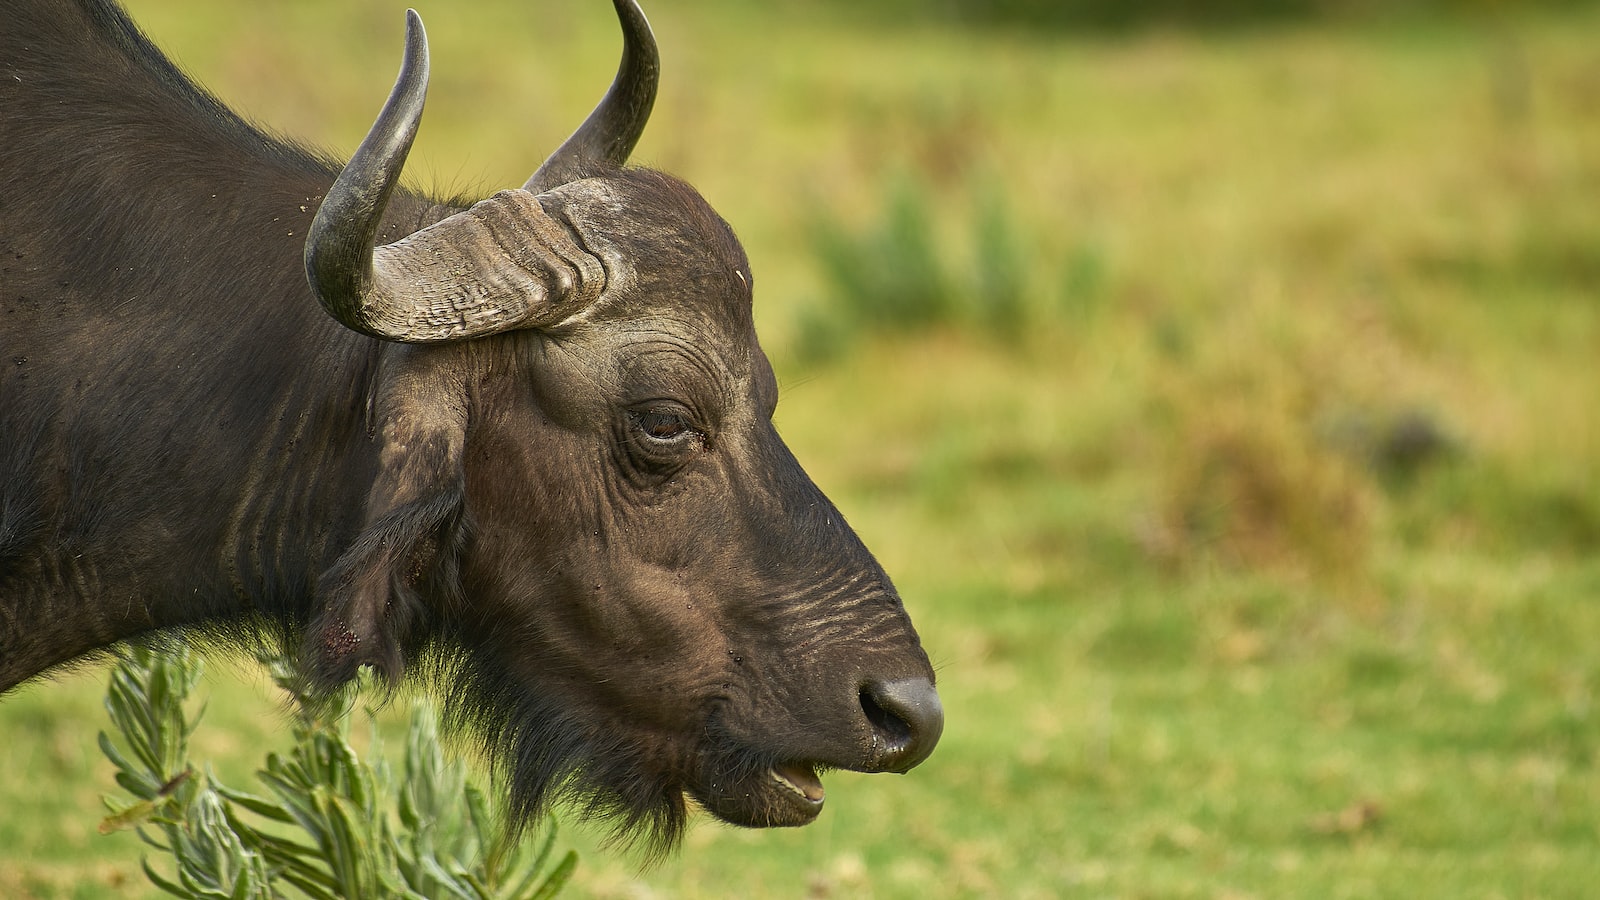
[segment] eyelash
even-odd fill
[[[675,442],[694,430],[690,425],[686,417],[678,413],[664,410],[645,410],[632,413],[635,426],[649,439],[665,443]]]

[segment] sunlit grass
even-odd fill
[[[759,323],[784,385],[778,423],[800,457],[896,577],[938,667],[950,723],[938,754],[906,779],[830,774],[828,811],[806,830],[753,833],[700,823],[681,856],[643,874],[584,835],[577,891],[603,897],[1584,896],[1600,879],[1600,659],[1589,646],[1600,627],[1600,68],[1592,50],[1596,19],[1437,23],[1423,27],[1090,38],[913,27],[875,34],[796,15],[775,24],[753,5],[694,4],[649,9],[662,41],[667,83],[639,157],[693,180],[744,237],[756,272]],[[520,183],[607,84],[617,48],[606,8],[419,3],[434,43],[434,87],[413,173],[445,190]],[[288,3],[238,10],[141,0],[134,11],[226,98],[285,130],[346,150],[359,138],[392,78],[402,20],[384,3]],[[0,895],[91,896],[138,885],[136,844],[93,834],[110,774],[97,758],[98,677],[32,687],[0,704],[9,740],[0,750]],[[1017,257],[1020,329],[973,327],[974,297],[916,331],[858,327],[832,357],[805,352],[806,317],[850,320],[850,299],[815,253],[819,222],[843,235],[883,235],[902,189],[926,216],[930,248],[965,291],[978,283],[972,259],[995,257],[974,217],[1001,214]],[[247,767],[284,722],[259,678],[220,679],[195,755]],[[1423,421],[1438,442],[1409,457],[1406,428]]]

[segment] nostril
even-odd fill
[[[867,682],[860,690],[860,704],[879,744],[880,751],[875,766],[891,771],[904,772],[926,759],[937,743],[943,728],[942,704],[931,681],[923,677],[884,682]]]
[[[861,706],[877,737],[890,752],[898,752],[912,740],[912,726],[882,706],[876,699],[870,689],[863,688],[860,695]]]

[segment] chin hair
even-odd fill
[[[558,807],[576,812],[581,822],[599,824],[608,832],[607,845],[638,855],[647,866],[677,850],[686,828],[688,772],[683,754],[642,739],[634,729],[619,728],[610,716],[586,718],[583,711],[566,708],[553,697],[507,679],[503,666],[470,649],[434,647],[412,667],[417,683],[433,685],[440,693],[441,719],[447,731],[463,735],[487,757],[495,783],[504,790],[506,826],[514,837]]]

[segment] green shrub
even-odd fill
[[[179,642],[158,649],[136,646],[120,651],[104,702],[119,738],[100,733],[100,748],[117,768],[116,781],[133,799],[106,799],[112,814],[101,823],[103,833],[133,827],[145,842],[173,859],[174,874],[161,874],[146,858],[143,869],[154,884],[175,896],[189,898],[269,898],[285,896],[488,900],[492,898],[549,898],[561,890],[577,863],[570,850],[541,880],[554,845],[555,827],[546,828],[537,848],[502,828],[480,789],[469,783],[462,764],[444,760],[438,747],[437,718],[430,706],[419,705],[409,722],[403,776],[396,784],[381,756],[369,763],[350,745],[349,714],[356,693],[353,689],[335,703],[308,703],[283,659],[267,660],[276,682],[299,700],[290,751],[269,754],[258,776],[263,792],[252,794],[223,785],[209,770],[201,774],[188,758],[188,740],[201,718],[184,707],[200,673],[200,662]]]
[[[851,227],[830,210],[816,214],[810,226],[811,242],[827,296],[825,304],[807,310],[799,322],[798,355],[811,360],[830,358],[849,346],[853,337],[870,333],[905,334],[945,327],[977,332],[1011,343],[1021,338],[1033,312],[1029,238],[1017,221],[1004,191],[997,184],[976,184],[948,235],[935,228],[942,214],[934,188],[922,179],[903,176],[889,180],[876,217],[863,226]],[[1084,287],[1082,278],[1069,273],[1069,286]]]

